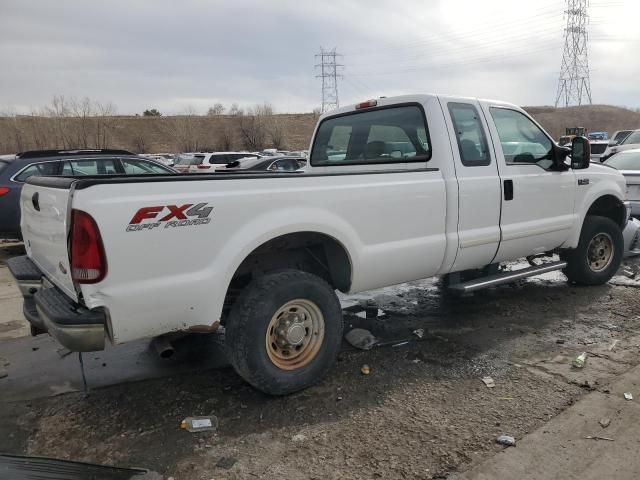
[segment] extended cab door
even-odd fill
[[[553,141],[536,123],[520,110],[497,104],[482,104],[498,158],[498,166],[502,183],[502,208],[500,224],[502,236],[495,262],[503,261],[549,251],[558,247],[566,241],[576,221],[574,211],[576,181],[572,169],[559,170],[554,167],[553,152]]]
[[[491,263],[497,251],[500,240],[500,212],[501,202],[500,179],[495,154],[489,147],[487,128],[478,102],[467,99],[458,99],[450,97],[441,97],[441,102],[453,151],[455,169],[458,185],[458,250],[452,270],[456,271],[483,266]]]

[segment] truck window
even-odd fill
[[[20,182],[25,182],[29,177],[34,176],[38,176],[57,175],[60,163],[59,161],[52,161],[50,162],[45,162],[41,163],[33,164],[23,170],[13,180]]]
[[[553,164],[552,142],[537,125],[521,112],[504,108],[491,107],[490,111],[499,136],[506,164],[536,164],[546,169]]]
[[[395,163],[418,161],[424,162],[430,159],[431,153],[428,135],[423,113],[417,105],[410,105],[359,112],[328,118],[321,123],[318,129],[311,154],[311,165],[317,166]]]
[[[476,109],[472,104],[452,103],[447,104],[455,130],[461,160],[463,165],[468,166],[484,166],[489,165],[491,161],[484,131]]]

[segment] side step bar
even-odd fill
[[[467,293],[511,282],[528,277],[562,269],[567,266],[567,262],[563,261],[549,262],[539,266],[534,266],[514,271],[510,271],[484,277],[461,283],[449,285],[448,289],[461,293]]]

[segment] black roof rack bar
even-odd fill
[[[41,158],[48,157],[89,155],[135,155],[129,151],[118,149],[70,149],[68,150],[39,150],[22,152],[17,154],[16,157],[22,159]]]

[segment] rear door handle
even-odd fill
[[[508,201],[513,199],[513,181],[509,179],[510,180],[504,180],[503,184],[504,186],[504,197],[505,201]]]
[[[36,191],[32,196],[32,202],[33,206],[36,211],[40,211],[39,198],[39,193]]]

